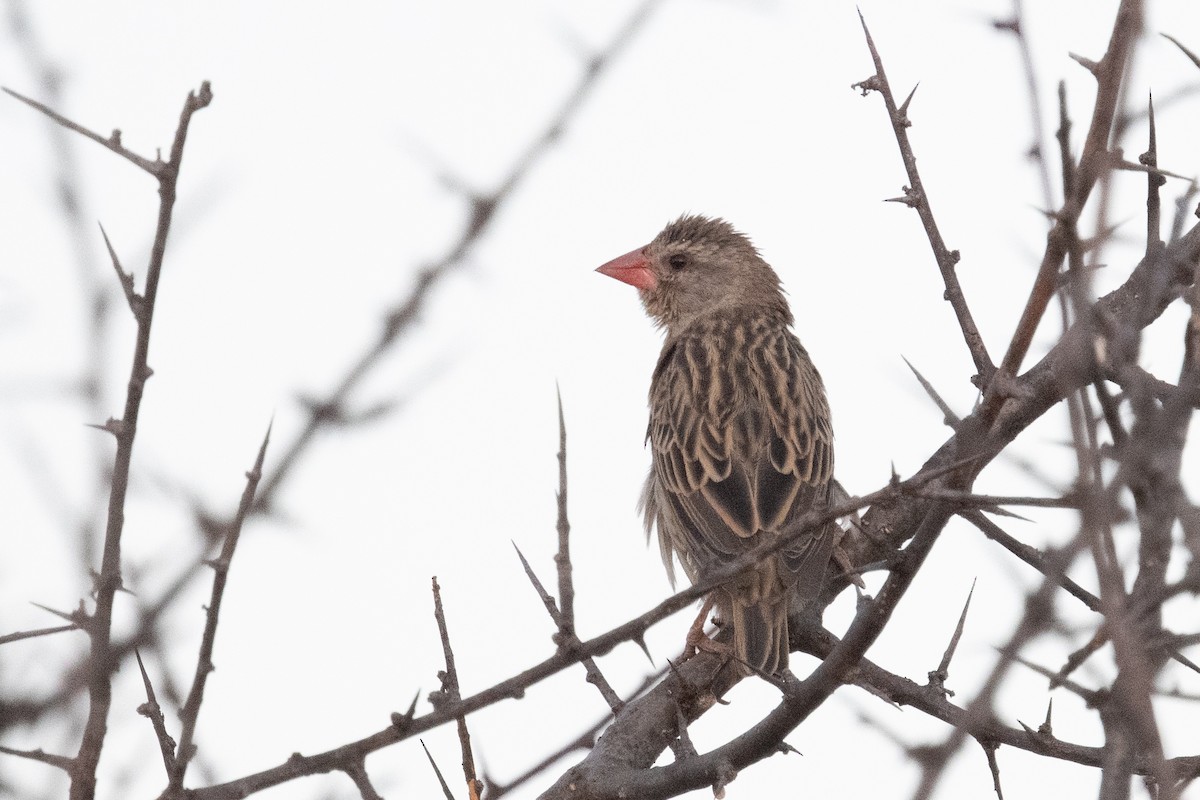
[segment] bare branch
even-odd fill
[[[956,266],[960,259],[960,254],[947,248],[940,233],[916,165],[916,160],[906,130],[911,124],[906,113],[911,94],[901,108],[897,107],[880,56],[860,11],[860,20],[875,67],[875,74],[868,80],[854,85],[866,94],[869,89],[879,91],[883,97],[910,184],[905,190],[906,203],[917,210],[923,225],[945,284],[945,299],[951,303],[977,371],[977,387],[982,389],[989,385],[995,368],[968,306],[956,274]]]
[[[31,638],[49,635],[62,632],[81,629],[78,624],[73,623],[66,625],[21,632],[16,632],[0,636],[0,645]]]
[[[461,704],[461,695],[455,661],[441,600],[440,589],[436,577],[431,580],[435,607],[434,612],[442,644],[446,668],[445,673],[438,673],[442,683],[440,693],[431,694],[430,700],[434,702],[435,708],[441,704],[456,705]],[[478,800],[484,786],[477,778],[465,714],[456,716],[464,774],[470,800]]]
[[[104,137],[72,121],[42,104],[6,87],[0,87],[1,90],[25,104],[37,110],[58,124],[95,142],[129,161],[154,177],[160,178],[167,165],[159,159],[149,160],[124,147],[121,143],[121,132],[115,128],[109,137]]]
[[[220,555],[210,565],[214,571],[212,588],[206,614],[206,619],[191,689],[180,713],[182,723],[180,740],[171,773],[169,791],[180,792],[190,762],[195,754],[194,737],[208,676],[215,668],[212,660],[219,617],[230,568],[244,524],[253,504],[257,487],[262,476],[265,457],[273,424],[273,420],[265,434],[251,470],[246,473],[246,481],[236,514],[224,538]]]
[[[29,751],[0,746],[0,753],[43,763],[59,768],[70,774],[73,770],[76,763],[75,759],[69,757],[47,753],[40,749]]]
[[[165,773],[168,778],[172,775],[175,767],[175,742],[166,729],[164,717],[154,692],[153,686],[140,655],[135,649],[135,655],[148,701],[137,708],[139,714],[146,717],[150,720],[158,742],[165,769]]]

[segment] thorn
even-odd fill
[[[780,741],[777,748],[780,753],[785,754],[794,753],[803,757],[803,753],[785,741]]]
[[[416,706],[421,693],[420,689],[418,689],[412,700],[408,709],[402,714],[395,712],[391,714],[390,719],[392,726],[400,733],[406,732],[409,725],[414,718]]]
[[[1199,666],[1177,651],[1172,651],[1171,658],[1177,662],[1197,673],[1200,673],[1200,666]]]
[[[32,605],[64,620],[83,627],[88,620],[83,611],[82,607],[76,611],[68,614],[49,607],[36,602],[30,601]]]
[[[898,117],[903,127],[911,127],[911,122],[908,118],[907,113],[910,103],[919,85],[919,81],[913,88],[897,110]]]
[[[643,635],[638,635],[633,638],[633,642],[637,644],[645,655],[652,666],[656,665],[646,643]],[[669,658],[667,663],[670,663]]]
[[[982,511],[998,516],[1008,517],[1026,522],[1033,522],[1030,518],[1021,515],[1004,508],[992,506],[994,507],[989,507],[981,508]]]
[[[938,667],[935,671],[928,673],[928,685],[946,697],[954,697],[954,692],[945,688],[944,683],[948,676],[949,665],[955,653],[963,632],[967,615],[972,598],[977,579],[973,579],[972,585],[960,614],[955,630]]]
[[[909,186],[906,185],[902,187],[903,195],[898,197],[890,198],[885,199],[883,202],[891,202],[903,204],[911,208],[915,208],[919,203],[919,194]]]
[[[110,259],[116,273],[124,295],[135,320],[142,322],[144,306],[142,297],[135,292],[133,274],[124,271],[113,246],[102,224],[98,222]],[[114,131],[116,146],[120,146],[119,131]]]
[[[956,429],[962,420],[953,411],[932,385],[915,367],[907,358],[902,355],[902,359],[912,372],[929,397],[933,400],[944,415],[944,423],[952,429]]]
[[[1053,697],[1049,698],[1044,722],[1037,728],[1037,733],[1043,736],[1053,738],[1052,721]]]
[[[115,438],[120,438],[124,432],[124,428],[123,421],[111,417],[102,425],[89,423],[85,423],[85,427],[91,428],[112,434]]]
[[[1011,32],[1019,36],[1021,32],[1020,20],[1016,16],[1007,20],[995,19],[992,22],[994,30]]]
[[[445,779],[424,742],[422,738],[419,740],[428,760],[436,775],[442,788],[446,800],[455,800],[454,796],[450,789]]]
[[[1068,53],[1069,57],[1074,60],[1090,72],[1094,77],[1098,77],[1098,62],[1092,60],[1086,57],[1073,53]]]

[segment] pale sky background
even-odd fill
[[[839,479],[855,494],[878,489],[894,468],[909,476],[948,434],[900,357],[911,359],[960,412],[973,403],[972,369],[915,212],[890,203],[906,182],[881,99],[849,88],[873,72],[853,3],[673,1],[663,3],[500,214],[466,266],[436,289],[418,327],[355,395],[359,409],[404,397],[399,413],[373,424],[323,436],[283,493],[277,517],[246,530],[232,569],[197,743],[222,781],[366,736],[436,686],[441,661],[428,578],[440,579],[465,694],[476,692],[550,655],[553,626],[514,558],[511,539],[553,585],[558,382],[567,416],[579,631],[594,636],[651,607],[670,592],[655,550],[647,550],[634,508],[647,465],[644,395],[660,342],[629,287],[594,274],[594,267],[643,243],[684,210],[725,216],[752,237],[787,285],[801,337],[823,374],[834,411]],[[443,171],[484,192],[495,186],[576,83],[586,54],[607,44],[633,3],[543,2],[161,4],[32,4],[33,35],[64,71],[64,114],[147,155],[168,146],[186,93],[210,79],[216,99],[194,118],[158,305],[124,541],[125,584],[151,598],[193,546],[182,488],[216,515],[232,513],[268,420],[276,421],[267,470],[301,424],[297,395],[321,396],[378,334],[382,311],[406,295],[418,266],[440,255],[464,223],[466,203],[439,178]],[[72,555],[71,519],[93,508],[93,458],[113,448],[85,407],[57,392],[88,356],[75,246],[55,205],[56,158],[44,118],[9,98],[0,99],[0,382],[1,387],[0,633],[54,624],[28,601],[71,610],[89,586]],[[921,173],[978,322],[998,361],[1031,284],[1046,228],[1040,182],[1025,154],[1033,136],[1016,41],[990,24],[1012,12],[1008,2],[861,2],[897,93],[921,82],[910,112]],[[870,658],[921,683],[936,665],[973,578],[980,582],[950,684],[966,703],[1038,577],[961,523],[952,523]],[[915,775],[893,742],[856,722],[863,710],[908,743],[941,741],[950,730],[913,710],[895,711],[856,689],[843,689],[787,740],[805,755],[778,756],[745,771],[728,797],[908,797]],[[578,668],[470,720],[478,761],[504,782],[601,717],[607,708]],[[97,219],[141,285],[157,200],[153,181],[100,146],[72,139],[94,273],[111,278]],[[1054,129],[1054,84],[1066,78],[1080,147],[1095,83],[1067,54],[1102,55],[1116,2],[1027,3],[1047,135]],[[154,797],[164,781],[135,669],[118,677],[101,785],[137,764],[123,797]],[[1094,797],[1099,772],[999,750],[1007,797]],[[0,648],[0,691],[41,693],[86,640],[73,633]],[[1196,84],[1200,74],[1168,41],[1147,35],[1129,89],[1136,102]],[[1159,164],[1187,176],[1200,173],[1198,96],[1159,108]],[[435,797],[439,788],[415,740],[368,758],[376,786],[387,797]],[[767,685],[748,681],[691,732],[701,752],[725,742],[776,702]],[[1102,285],[1122,281],[1143,234],[1143,176],[1119,176],[1116,212],[1130,249],[1110,248]],[[173,678],[189,682],[210,586],[205,579],[171,615]],[[1064,413],[1053,412],[1016,445],[1062,488],[1070,479]],[[1040,723],[1047,699],[1044,680],[1017,672],[998,704],[1004,722]],[[1147,33],[1167,32],[1200,50],[1200,3],[1150,2]],[[119,417],[132,348],[133,322],[118,309],[109,339],[108,406]],[[972,744],[959,755],[941,797],[991,797],[984,755]],[[1100,744],[1096,718],[1075,696],[1056,693],[1055,734],[1073,742]],[[1167,378],[1176,374],[1182,315],[1168,314],[1148,341],[1142,363]],[[66,781],[50,768],[4,759],[0,772],[27,797],[62,796]],[[1163,704],[1169,755],[1200,752],[1194,707]],[[261,795],[275,799],[358,796],[344,775],[299,780]],[[1071,517],[1034,511],[1010,531],[1038,547],[1067,539]],[[617,690],[627,695],[650,667],[632,644],[599,660]],[[39,86],[6,28],[0,84],[39,98]],[[1003,458],[982,475],[980,491],[1048,492]],[[1,743],[73,754],[79,732],[42,726]],[[691,612],[656,625],[648,640],[658,664],[678,653]],[[455,733],[446,727],[423,738],[460,788]],[[531,798],[582,756],[575,753],[519,794]],[[1047,640],[1029,654],[1057,667],[1067,650]],[[1196,608],[1176,605],[1167,621],[1193,632]],[[1121,144],[1132,160],[1146,147],[1144,124]],[[826,619],[839,632],[853,605],[848,593]],[[1106,656],[1077,676],[1101,686]],[[132,619],[133,597],[119,597],[118,630]]]

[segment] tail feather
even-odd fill
[[[734,637],[734,655],[747,665],[750,671],[756,670],[771,676],[788,666],[789,636],[787,618],[787,606],[783,603],[767,603],[741,604],[735,602],[731,619]]]

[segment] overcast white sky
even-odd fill
[[[645,610],[669,592],[656,552],[646,549],[634,507],[645,471],[645,393],[659,342],[630,288],[592,273],[595,266],[644,243],[683,210],[724,216],[749,233],[786,282],[799,334],[822,372],[833,404],[839,478],[857,494],[914,471],[945,438],[945,427],[900,358],[911,359],[960,411],[973,403],[972,370],[915,213],[885,202],[906,182],[881,100],[849,89],[873,71],[852,3],[664,2],[501,213],[467,265],[436,290],[418,328],[355,396],[360,408],[404,397],[400,412],[379,423],[323,437],[283,493],[277,518],[250,526],[234,561],[198,742],[220,781],[367,735],[435,683],[441,665],[427,579],[440,576],[465,693],[484,688],[550,654],[552,627],[511,551],[514,540],[549,582],[553,579],[557,381],[567,417],[580,632],[593,636]],[[378,334],[381,312],[407,292],[417,268],[446,250],[468,209],[441,173],[486,193],[498,183],[577,81],[586,54],[605,45],[634,6],[631,2],[31,4],[32,34],[63,70],[63,113],[146,154],[168,146],[185,94],[210,79],[216,99],[194,119],[160,294],[125,537],[126,584],[150,597],[192,547],[180,486],[216,514],[232,512],[266,424],[275,418],[274,455],[291,442],[302,419],[297,394],[322,395]],[[88,587],[70,552],[72,515],[91,512],[94,453],[112,450],[84,406],[57,393],[88,357],[77,253],[55,203],[57,159],[45,120],[13,100],[0,100],[0,170],[0,437],[0,633],[50,624],[29,600],[69,610]],[[1011,13],[1009,2],[862,2],[896,91],[921,83],[909,113],[920,166],[947,244],[962,251],[960,277],[993,355],[1003,351],[1032,279],[1045,228],[1040,180],[1025,156],[1033,135],[1016,43],[990,23]],[[973,577],[980,580],[953,684],[967,700],[1034,578],[963,526],[951,526],[871,657],[918,682],[935,666]],[[914,777],[893,742],[855,725],[863,708],[906,741],[939,740],[947,731],[913,711],[892,711],[857,690],[844,690],[788,739],[804,756],[776,757],[745,772],[727,796],[906,797]],[[600,717],[606,708],[579,668],[471,722],[479,759],[503,782]],[[1116,2],[1031,3],[1027,20],[1049,132],[1056,81],[1066,79],[1080,140],[1094,82],[1067,54],[1102,55]],[[142,280],[157,198],[152,180],[101,148],[73,140],[84,220],[102,222],[126,265]],[[105,776],[144,761],[126,796],[154,796],[162,783],[150,727],[134,713],[142,688],[127,668],[118,682]],[[1000,750],[1005,787],[1012,796],[1091,797],[1099,773]],[[36,690],[83,646],[79,635],[12,645],[0,650],[0,692]],[[1153,34],[1143,41],[1129,96],[1165,98],[1199,76],[1173,45]],[[429,797],[439,790],[418,746],[409,741],[367,761],[385,796]],[[1160,165],[1197,175],[1198,96],[1159,108]],[[764,685],[746,686],[693,731],[701,751],[725,741],[775,700]],[[197,583],[175,617],[174,679],[188,680],[209,587]],[[1046,473],[1070,481],[1061,416],[1053,414],[1020,442]],[[1167,31],[1200,50],[1200,4],[1150,2],[1148,32]],[[134,327],[119,313],[109,338],[108,413],[119,417]],[[1045,682],[1022,675],[1001,698],[1006,723],[1041,721]],[[981,752],[964,750],[943,796],[987,797],[992,783]],[[1134,251],[1140,246],[1143,178],[1120,177],[1115,214]],[[1056,735],[1098,744],[1094,715],[1065,693],[1056,700]],[[1165,376],[1177,370],[1180,318],[1168,315],[1142,361]],[[61,794],[64,783],[47,769],[5,761],[2,773],[28,796]],[[0,84],[39,98],[39,84],[6,30]],[[600,660],[618,690],[631,691],[648,666],[632,645]],[[270,798],[354,797],[353,785],[338,776],[291,783]],[[1012,531],[1037,546],[1070,535],[1068,518],[1041,513]],[[77,732],[44,727],[5,745],[74,753]],[[679,649],[689,614],[658,624],[649,640],[658,663]],[[1047,491],[1001,461],[981,478],[981,489]],[[444,769],[457,776],[457,744],[448,728],[424,737]],[[1166,710],[1171,755],[1200,751],[1200,738]],[[96,275],[110,269],[96,227],[85,244]],[[1106,282],[1123,280],[1131,250],[1111,249]],[[1126,153],[1145,150],[1145,126],[1134,125]],[[521,794],[530,798],[566,767],[566,761]],[[1060,662],[1062,648],[1045,645],[1044,661]]]

